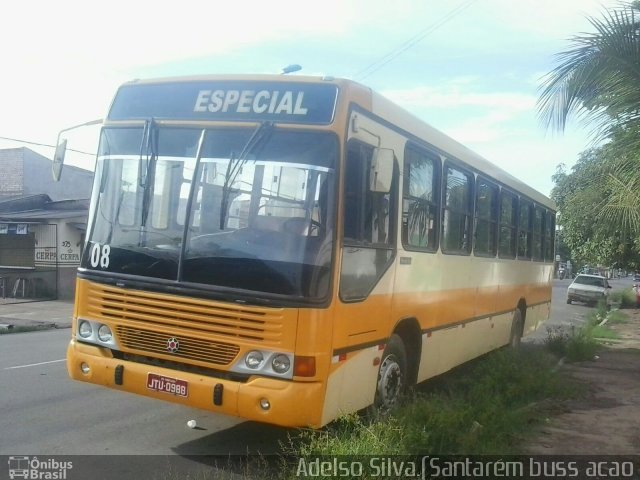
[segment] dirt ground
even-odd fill
[[[619,335],[620,339],[608,341],[593,361],[565,365],[561,367],[586,388],[586,393],[579,398],[560,405],[558,414],[550,416],[542,430],[526,448],[528,454],[585,455],[636,455],[640,453],[640,310],[623,310],[629,317],[628,322],[609,326],[613,330]]]

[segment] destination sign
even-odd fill
[[[112,105],[108,116],[109,120],[147,119],[204,120],[235,120],[322,124],[328,124],[333,121],[337,96],[337,86],[330,84],[317,84],[286,82],[225,81],[221,82],[192,81],[149,84],[130,84],[122,86],[118,91]]]

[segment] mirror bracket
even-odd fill
[[[62,133],[81,127],[104,123],[102,119],[97,119],[64,129],[59,132],[56,143],[56,148],[52,164],[52,174],[54,181],[58,182],[60,179],[65,156],[66,152],[67,140],[63,138],[62,143],[60,140]]]

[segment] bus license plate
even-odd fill
[[[156,391],[170,394],[182,397],[188,397],[188,382],[183,380],[163,376],[152,373],[148,373],[147,382],[147,388]]]

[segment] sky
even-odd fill
[[[605,9],[620,5],[616,0],[334,0],[206,1],[154,2],[113,0],[99,3],[67,0],[52,2],[27,1],[10,3],[3,10],[0,87],[0,137],[54,145],[61,129],[104,117],[119,84],[137,78],[229,73],[279,73],[286,64],[301,64],[301,75],[327,75],[352,79],[367,85],[546,195],[553,186],[551,178],[558,164],[574,165],[580,152],[592,146],[589,127],[574,120],[563,134],[548,131],[537,118],[536,104],[542,77],[555,66],[554,54],[569,48],[569,37],[594,30],[585,17],[601,17]],[[69,147],[89,154],[69,152],[66,163],[93,170],[99,127],[86,127],[67,134]],[[0,139],[0,149],[26,146],[50,158],[54,149]]]

